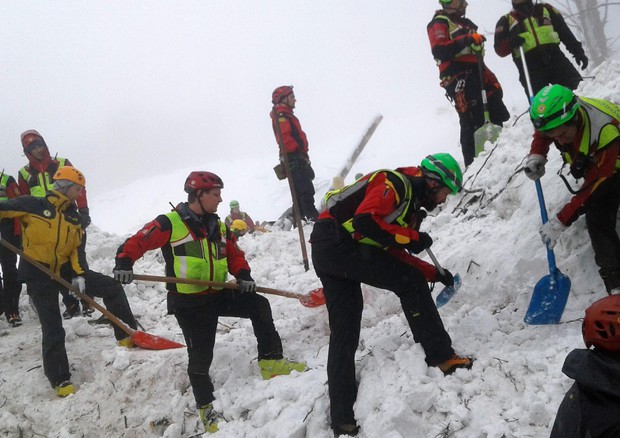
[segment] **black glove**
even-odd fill
[[[245,270],[241,270],[238,274],[236,280],[237,278],[238,289],[240,293],[255,293],[257,287],[255,282],[252,278],[249,271]]]
[[[584,177],[586,168],[589,162],[588,157],[584,154],[580,152],[570,167],[570,174],[576,179],[580,179]]]
[[[127,284],[133,282],[133,264],[130,259],[126,257],[116,258],[116,264],[113,270],[114,279],[118,282],[122,284]]]
[[[454,277],[452,273],[446,269],[445,268],[443,269],[444,273],[442,276],[438,270],[437,274],[436,281],[440,282],[446,286],[446,287],[450,287],[454,286]]]
[[[424,232],[418,232],[418,241],[412,241],[407,245],[407,249],[416,254],[418,254],[428,248],[432,246],[433,241],[429,234]]]
[[[525,39],[517,33],[511,33],[509,40],[510,47],[513,49],[517,49],[525,43]]]
[[[79,208],[78,210],[80,214],[80,220],[82,228],[85,229],[92,223],[89,213],[89,207]]]
[[[589,61],[585,53],[582,53],[578,55],[574,55],[576,63],[581,66],[581,70],[585,70],[585,68],[587,68]]]

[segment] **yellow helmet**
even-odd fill
[[[53,177],[54,180],[65,180],[70,181],[83,187],[85,187],[85,177],[80,171],[73,167],[69,166],[63,166],[57,170]]]
[[[244,232],[242,231],[247,231],[248,227],[245,221],[244,221],[240,219],[237,219],[232,222],[231,226],[231,230],[234,231],[239,231]]]

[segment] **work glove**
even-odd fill
[[[553,249],[556,244],[560,234],[566,229],[566,226],[561,223],[556,217],[554,217],[540,227],[539,233],[543,241],[549,249]]]
[[[476,33],[474,33],[470,35],[470,47],[472,51],[477,52],[481,52],[483,49],[483,44],[486,39],[483,35]]]
[[[85,229],[92,223],[91,218],[89,214],[89,208],[85,207],[78,210],[80,214],[80,222],[83,229]]]
[[[586,70],[584,69],[588,67],[589,61],[585,53],[582,53],[578,55],[574,55],[576,63],[581,67],[581,70]]]
[[[84,294],[85,292],[85,281],[84,277],[80,276],[78,276],[73,278],[71,283],[72,283],[73,288],[77,289],[80,293]],[[75,294],[73,292],[73,291],[70,291],[72,295],[76,298],[80,298]]]
[[[249,271],[243,270],[239,272],[237,277],[238,291],[243,294],[244,293],[255,293],[257,287],[255,282],[252,278]]]
[[[116,258],[116,265],[113,270],[114,279],[118,282],[122,284],[130,284],[133,280],[133,274],[132,263],[130,259],[126,257]]]
[[[524,167],[524,171],[527,177],[534,181],[537,180],[545,174],[545,165],[547,160],[544,156],[537,154],[530,154],[527,159]]]
[[[424,232],[418,232],[418,241],[412,241],[407,245],[407,249],[416,254],[418,254],[426,249],[432,247],[433,241],[429,234]]]
[[[436,281],[440,282],[446,286],[446,287],[450,287],[454,286],[454,278],[453,274],[449,271],[447,269],[443,268],[444,274],[442,275],[439,271],[439,269],[437,272]]]
[[[520,34],[511,32],[509,40],[509,44],[512,49],[517,49],[525,43],[525,40]]]
[[[576,158],[570,166],[570,173],[575,179],[579,179],[583,178],[585,174],[586,168],[589,162],[589,160],[587,156],[581,152],[579,152]]]

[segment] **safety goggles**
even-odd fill
[[[34,140],[25,147],[24,149],[26,153],[32,153],[37,147],[41,147],[45,148],[46,146],[45,142],[42,140]]]

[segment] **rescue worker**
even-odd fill
[[[586,349],[575,349],[568,354],[562,369],[563,373],[575,381],[560,404],[551,433],[550,438],[573,438],[620,437],[620,295],[615,295],[600,299],[586,309],[582,332]]]
[[[427,28],[432,53],[439,68],[440,84],[446,91],[446,96],[454,105],[459,117],[460,127],[460,140],[465,166],[469,166],[473,162],[476,152],[474,132],[485,124],[482,96],[482,83],[485,90],[488,103],[490,122],[501,127],[503,122],[509,119],[509,113],[503,102],[503,91],[499,82],[495,75],[483,62],[483,45],[486,38],[477,32],[478,26],[465,17],[467,2],[463,0],[438,0],[443,9],[436,11]],[[480,74],[479,64],[482,70]]]
[[[236,237],[237,239],[241,236],[245,235],[248,231],[248,228],[247,223],[240,219],[235,219],[232,223],[230,227],[230,229]]]
[[[331,331],[327,367],[330,403],[331,426],[336,435],[356,435],[359,429],[354,416],[353,408],[357,395],[357,385],[355,377],[355,353],[358,347],[363,304],[361,283],[392,291],[400,298],[402,309],[412,331],[415,342],[419,342],[425,351],[427,365],[438,367],[446,376],[459,368],[471,368],[473,359],[456,355],[451,345],[451,339],[444,327],[434,302],[427,282],[440,282],[448,286],[454,285],[453,275],[447,270],[441,276],[436,267],[410,254],[419,253],[432,245],[432,237],[427,233],[418,230],[425,214],[444,202],[449,194],[458,194],[462,184],[462,172],[456,160],[449,154],[439,153],[427,156],[418,167],[405,167],[394,170],[379,170],[364,176],[350,185],[326,194],[326,207],[315,224],[310,238],[314,268],[322,284],[328,312]]]
[[[315,221],[319,214],[316,208],[314,200],[315,190],[312,182],[315,176],[309,157],[308,141],[305,133],[302,129],[299,120],[294,114],[296,99],[292,86],[280,86],[273,91],[272,96],[273,109],[270,114],[272,121],[273,131],[280,149],[280,162],[283,163],[283,153],[286,153],[301,219],[309,221]]]
[[[238,201],[232,200],[229,204],[230,209],[230,213],[225,219],[225,224],[230,228],[235,220],[239,220],[244,221],[250,233],[254,231],[255,227],[255,224],[251,217],[245,212],[240,210],[240,205]]]
[[[4,313],[9,324],[14,327],[20,326],[22,322],[19,310],[19,300],[21,292],[21,284],[18,278],[17,259],[17,255],[5,247],[0,245],[0,264],[2,271],[2,276],[0,279],[0,314]],[[17,247],[21,246],[19,232],[19,221],[12,219],[4,219],[0,221],[0,235],[4,240]],[[0,175],[0,201],[5,201],[19,196],[19,189],[17,183],[13,177],[3,172]]]
[[[165,263],[166,276],[220,282],[226,281],[229,273],[237,279],[238,290],[204,286],[171,283],[167,284],[167,302],[169,314],[174,314],[183,332],[188,350],[188,374],[201,419],[207,432],[216,432],[221,415],[213,409],[214,387],[208,372],[212,362],[217,325],[219,316],[250,318],[253,326],[258,348],[258,363],[262,377],[266,380],[274,376],[290,374],[293,370],[301,372],[305,370],[305,364],[285,361],[280,337],[274,326],[270,304],[266,298],[256,293],[256,286],[243,252],[237,245],[235,236],[216,214],[224,184],[218,176],[210,172],[195,171],[190,173],[185,182],[184,189],[188,195],[187,202],[181,203],[170,213],[160,215],[123,243],[118,249],[114,271],[115,279],[124,284],[133,281],[133,264],[148,251],[161,248]]]
[[[579,190],[573,190],[565,177],[561,175],[568,188],[574,195],[565,206],[540,229],[543,240],[550,249],[554,247],[562,231],[575,222],[580,215],[584,214],[600,275],[609,294],[620,293],[620,240],[616,230],[616,217],[620,203],[620,134],[619,130],[620,116],[620,107],[612,102],[599,99],[576,96],[570,89],[557,84],[547,86],[538,92],[531,103],[530,116],[536,130],[531,145],[530,153],[526,161],[524,170],[529,179],[536,180],[545,174],[546,157],[552,142],[559,149],[565,164],[569,165],[570,174],[576,180],[584,180]]]
[[[19,170],[18,183],[21,195],[30,195],[43,198],[53,185],[53,176],[60,167],[73,165],[68,159],[56,157],[52,158],[47,145],[40,133],[35,130],[27,130],[21,134],[21,141],[25,155],[30,162]],[[76,199],[77,208],[80,215],[83,233],[82,244],[79,250],[80,262],[84,269],[88,269],[85,251],[86,235],[85,230],[91,222],[85,189],[83,190]],[[63,319],[70,319],[80,313],[80,302],[70,294],[67,289],[62,288],[61,292],[63,303],[67,309],[63,312]],[[84,301],[82,307],[84,316],[90,316],[95,311]]]
[[[64,277],[83,293],[103,298],[105,307],[135,330],[137,326],[122,287],[111,278],[92,271],[86,271],[79,262],[78,249],[83,235],[81,225],[82,219],[75,204],[85,187],[85,178],[80,171],[70,166],[62,166],[53,176],[54,183],[44,197],[22,196],[6,201],[0,202],[0,219],[9,218],[19,218],[23,237],[22,241],[24,253],[56,274],[61,275],[71,272],[71,277]],[[45,273],[22,258],[19,268],[20,278],[27,283],[27,289],[36,310],[42,331],[43,371],[59,397],[64,397],[75,393],[75,387],[70,380],[71,375],[65,345],[65,333],[59,308],[58,295],[61,285]],[[114,333],[119,345],[130,346],[131,340],[121,329],[115,326]],[[70,269],[63,269],[66,263]]]
[[[588,65],[588,59],[581,44],[572,33],[559,11],[549,4],[538,2],[534,5],[532,0],[512,0],[513,9],[507,14],[501,17],[497,23],[495,31],[494,46],[495,52],[501,57],[507,57],[510,53],[519,72],[519,79],[529,100],[530,98],[520,52],[521,45],[525,54],[526,62],[530,77],[532,89],[535,94],[548,84],[560,84],[574,91],[578,86],[582,77],[560,48],[561,42],[572,55],[583,71]]]

